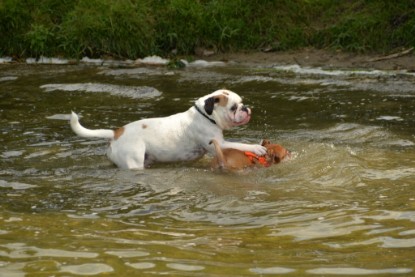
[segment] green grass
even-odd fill
[[[351,0],[347,1],[329,0],[0,0],[0,57],[5,55],[21,58],[32,56],[57,56],[79,58],[83,56],[96,57],[109,56],[132,59],[154,54],[169,56],[173,50],[181,55],[192,55],[196,47],[204,47],[223,52],[230,51],[255,50],[265,47],[271,47],[277,50],[286,50],[304,47],[330,48],[353,52],[375,52],[380,53],[392,51],[399,47],[408,47],[415,46],[415,1],[399,0],[395,1],[383,0]]]

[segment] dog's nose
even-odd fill
[[[245,112],[249,115],[251,115],[251,109],[246,106],[243,106],[241,109],[241,111]]]

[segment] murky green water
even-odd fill
[[[120,69],[82,66],[46,66],[0,65],[1,158],[0,179],[0,276],[67,276],[88,275],[123,276],[237,276],[286,274],[291,276],[370,275],[413,275],[415,270],[415,75],[406,72],[330,71],[284,67],[273,68],[232,64],[225,67],[207,68],[191,68],[175,71],[159,68]],[[105,156],[107,141],[76,138],[64,117],[73,110],[83,115],[81,122],[89,128],[114,128],[144,117],[162,116],[186,110],[196,98],[222,87],[238,92],[253,110],[253,118],[248,125],[226,133],[226,138],[252,143],[268,138],[285,146],[295,152],[291,160],[267,169],[235,174],[222,174],[209,171],[209,157],[193,163],[161,164],[144,171],[126,171],[115,168]]]

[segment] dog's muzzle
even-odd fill
[[[233,126],[238,126],[246,124],[250,121],[251,115],[251,111],[248,107],[244,106],[243,105],[240,109],[235,112],[233,122]]]

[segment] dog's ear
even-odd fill
[[[210,115],[213,113],[214,105],[215,103],[219,102],[219,98],[215,97],[211,97],[207,99],[206,98],[204,108],[207,114]]]

